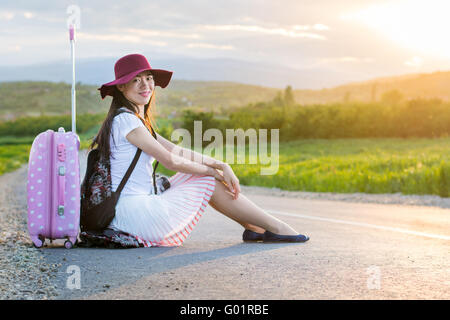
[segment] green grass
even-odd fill
[[[242,184],[281,188],[287,190],[350,193],[357,192],[374,193],[432,194],[444,197],[450,196],[450,138],[438,139],[341,139],[331,140],[309,139],[301,140],[280,144],[279,157],[279,168],[277,173],[273,175],[261,175],[261,168],[269,165],[237,164],[232,165],[234,171]]]
[[[450,138],[440,138],[438,139],[337,139],[333,140],[311,139],[299,140],[280,144],[279,153],[279,167],[275,175],[261,175],[261,168],[270,166],[259,164],[249,164],[248,147],[246,153],[246,164],[231,164],[242,185],[250,185],[281,188],[286,190],[349,193],[358,192],[375,193],[429,194],[450,197]],[[5,137],[0,139],[0,174],[15,170],[28,161],[32,138],[21,138]],[[97,132],[98,128],[94,128],[80,137],[82,148],[87,148],[90,139]],[[165,168],[160,163],[157,172],[171,176],[174,172]]]
[[[28,162],[29,155],[32,143],[35,137],[33,136],[16,137],[12,136],[7,136],[3,137],[0,137],[0,175],[9,172],[16,170]],[[98,125],[87,132],[81,135],[79,135],[81,144],[80,147],[81,149],[85,149],[89,146],[91,138],[98,132]]]
[[[13,171],[21,167],[23,164],[28,162],[28,158],[31,147],[31,144],[18,144],[16,145],[0,145],[0,175],[4,173]]]

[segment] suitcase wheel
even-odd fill
[[[43,235],[39,235],[37,236],[33,236],[32,239],[33,244],[35,248],[42,248],[45,241],[45,237],[41,236]]]
[[[72,248],[74,244],[69,240],[66,240],[64,244],[64,245],[66,249],[70,249]]]
[[[70,249],[77,245],[78,243],[78,236],[73,236],[75,237],[69,237],[65,238],[67,239],[65,243],[65,247],[68,249]]]

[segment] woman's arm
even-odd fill
[[[216,168],[224,172],[219,174],[220,176],[219,180],[225,183],[225,184],[232,193],[234,199],[237,199],[240,192],[239,180],[234,173],[231,167],[227,163],[220,161],[208,156],[203,155],[197,152],[178,146],[156,133],[157,135],[157,139],[166,150],[172,154],[176,154],[182,149],[182,157],[188,161],[192,161],[202,165],[204,164],[217,173]],[[179,148],[179,149],[174,152],[174,148]]]
[[[197,163],[203,164],[214,169],[218,169],[224,171],[225,167],[230,166],[226,163],[221,161],[186,148],[181,147],[177,145],[166,139],[157,133],[156,132],[157,137],[157,141],[167,150],[172,153],[176,146],[178,155],[181,150],[181,156],[184,158]]]
[[[234,199],[237,199],[240,192],[239,180],[234,173],[231,167],[227,163],[220,161],[208,156],[203,155],[197,152],[178,146],[156,133],[157,137],[157,141],[165,148],[167,152],[174,155],[182,149],[182,157],[188,161],[192,161],[192,162],[207,166],[217,174],[216,168],[224,172],[219,174],[219,180],[225,183],[225,184],[232,193]],[[179,148],[179,149],[174,151],[174,148]]]
[[[202,175],[208,175],[213,176],[222,181],[223,177],[218,172],[218,171],[211,167],[203,164],[191,161],[183,157],[178,156],[174,153],[169,151],[152,136],[146,128],[142,127],[137,127],[125,136],[129,142],[141,149],[146,153],[152,156],[165,167],[170,170],[184,173]]]

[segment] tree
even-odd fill
[[[288,85],[285,90],[284,93],[284,101],[285,105],[290,106],[294,105],[295,104],[295,100],[294,95],[292,89],[293,88],[289,85]]]
[[[392,90],[388,91],[383,94],[381,99],[382,103],[384,103],[396,105],[403,100],[403,94],[397,90]]]
[[[284,104],[284,98],[281,93],[282,92],[277,92],[277,94],[275,98],[273,99],[273,103],[277,106],[283,106]]]

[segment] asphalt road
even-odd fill
[[[242,227],[209,207],[183,246],[174,248],[98,249],[75,248],[70,250],[55,246],[43,250],[46,262],[62,264],[54,281],[61,299],[312,299],[450,299],[450,210],[430,207],[351,203],[338,201],[308,200],[252,195],[247,196],[258,205],[288,223],[300,232],[310,236],[310,241],[299,244],[242,243]]]

